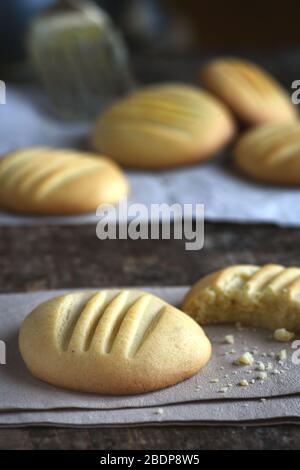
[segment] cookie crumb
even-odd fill
[[[287,351],[284,349],[280,351],[276,354],[276,356],[280,363],[281,362],[285,361],[287,358]]]
[[[243,387],[247,387],[249,386],[249,382],[245,379],[243,379],[239,382],[239,386]]]
[[[235,340],[233,335],[226,335],[225,338],[225,342],[228,344],[234,344]]]
[[[267,373],[262,371],[258,373],[257,378],[260,380],[266,380],[268,377]]]
[[[213,378],[215,379],[211,379],[210,382],[211,383],[219,383],[219,379],[217,378]]]
[[[259,361],[257,363],[257,370],[261,371],[265,371],[266,368],[263,362]]]
[[[292,341],[295,337],[295,333],[289,331],[284,328],[280,328],[280,329],[275,330],[273,334],[273,338],[277,341],[282,342],[288,342]]]
[[[241,366],[248,365],[252,365],[254,361],[254,359],[251,353],[250,352],[246,352],[236,360],[236,364],[239,365],[243,365]]]

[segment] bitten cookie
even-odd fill
[[[258,66],[247,61],[233,58],[223,58],[214,60],[203,67],[200,73],[201,82],[213,93],[225,102],[236,116],[249,125],[260,125],[269,123],[280,122],[295,120],[297,117],[296,107],[292,104],[290,97],[276,80]]]
[[[124,166],[136,168],[160,169],[168,167],[173,167],[207,159],[211,157],[217,152],[230,140],[234,133],[234,124],[228,111],[218,100],[206,92],[191,86],[172,84],[167,84],[147,87],[128,96],[107,109],[100,117],[95,127],[92,139],[92,144],[94,149],[111,157]]]
[[[71,389],[104,394],[136,394],[167,387],[190,377],[202,368],[210,358],[211,346],[201,327],[187,315],[158,298],[150,294],[136,290],[104,290],[97,292],[82,292],[69,294],[49,301],[37,307],[25,320],[20,331],[19,342],[21,354],[27,366],[33,375],[45,381],[57,386]]]
[[[18,150],[8,155],[0,161],[0,205],[2,209],[15,212],[45,215],[70,215],[94,211],[102,203],[114,203],[126,195],[128,191],[128,185],[125,177],[117,165],[109,159],[92,154],[86,154],[70,150],[61,150],[49,148],[27,148],[29,149]]]
[[[249,131],[240,138],[234,149],[235,162],[239,169],[249,176],[255,179],[266,182],[283,185],[300,185],[300,122],[268,125]]]
[[[245,325],[270,329],[286,328],[291,331],[300,331],[300,268],[293,267],[288,268],[278,265],[269,264],[261,267],[253,265],[235,265],[221,270],[204,277],[197,282],[187,294],[183,302],[182,310],[188,314],[201,324],[213,324],[235,322],[240,322]]]

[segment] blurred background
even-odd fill
[[[232,55],[252,61],[273,75],[291,95],[292,82],[300,79],[300,0],[253,0],[246,2],[238,0],[6,0],[0,0],[0,79],[6,83],[6,106],[0,106],[0,157],[13,149],[38,145],[91,150],[90,136],[95,120],[107,105],[140,85],[171,81],[200,85],[199,71],[205,62],[217,56]],[[216,162],[216,172],[207,165],[200,166],[199,173],[190,170],[181,187],[181,197],[197,198],[211,208],[214,200],[216,209],[211,211],[211,217],[224,219],[224,212],[230,220],[240,220],[243,207],[245,220],[252,214],[253,220],[272,221],[292,220],[298,224],[300,215],[291,212],[289,207],[300,207],[297,192],[291,191],[287,197],[287,190],[270,195],[270,191],[259,193],[258,186],[247,184],[250,193],[242,199],[234,197],[239,193],[240,177],[231,171],[231,148],[225,150]],[[156,195],[149,176],[149,185],[141,185],[140,199],[148,203]],[[235,210],[235,200],[242,206]],[[178,190],[174,178],[174,193]],[[162,187],[167,186],[162,176]],[[228,204],[223,201],[229,196]],[[190,184],[194,176],[194,186]],[[219,175],[221,182],[216,184]],[[232,189],[236,183],[236,192]]]
[[[300,8],[300,2],[296,0],[272,1],[267,0],[246,2],[235,0],[220,1],[214,0],[95,0],[95,2],[108,12],[123,33],[132,51],[166,49],[171,52],[210,48],[245,46],[265,48],[290,47],[297,47],[300,43],[300,30],[299,26]],[[0,0],[0,59],[2,67],[10,63],[22,60],[25,56],[25,36],[29,25],[34,17],[57,2],[53,0]]]
[[[286,87],[290,87],[291,81],[298,77],[300,58],[300,30],[299,26],[300,0],[271,1],[267,0],[244,2],[237,0],[135,0],[0,0],[0,79],[12,82],[39,82],[47,92],[56,114],[71,119],[91,117],[99,110],[99,102],[104,103],[125,93],[138,83],[147,83],[170,80],[198,83],[199,65],[216,54],[238,55],[253,60],[273,73]],[[77,20],[73,14],[77,11]]]

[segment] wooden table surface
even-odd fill
[[[300,229],[283,229],[271,226],[221,224],[205,223],[205,248],[198,252],[185,251],[184,241],[120,240],[99,241],[96,237],[94,225],[70,226],[0,227],[0,286],[3,293],[49,289],[91,287],[95,288],[116,285],[184,285],[193,283],[199,276],[228,264],[239,263],[260,263],[275,262],[291,265],[300,264]],[[190,449],[252,449],[256,448],[289,449],[300,448],[300,427],[289,425],[259,427],[191,426],[179,426],[91,429],[35,428],[0,429],[0,449]]]

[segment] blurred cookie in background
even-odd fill
[[[247,61],[235,58],[222,58],[211,61],[200,70],[200,78],[203,85],[227,104],[232,111],[240,120],[249,125],[259,125],[276,122],[291,121],[297,119],[297,113],[296,108],[292,103],[291,98],[288,94],[275,79],[257,65]]]
[[[111,157],[122,165],[133,168],[160,169],[193,163],[212,158],[234,135],[235,127],[232,117],[224,105],[206,91],[188,85],[170,84],[155,85],[143,88],[118,101],[100,116],[95,126],[92,138],[92,145],[95,150]]]
[[[109,203],[115,203],[127,195],[128,189],[127,180],[117,165],[109,159],[92,154],[88,154],[71,150],[35,147],[17,150],[3,158],[0,162],[0,205],[1,209],[13,212],[42,215],[73,215],[95,211],[100,204]]]
[[[247,175],[259,181],[282,185],[300,185],[300,121],[293,123],[282,123],[263,126],[249,131],[240,138],[235,147],[234,152],[236,165]]]

